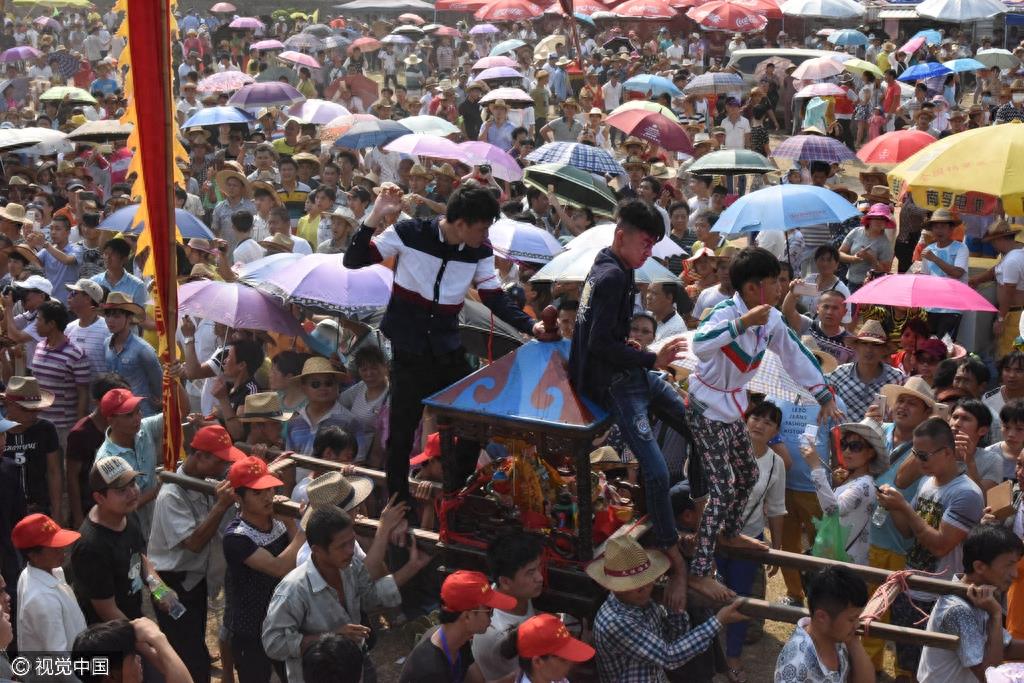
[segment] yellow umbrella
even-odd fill
[[[969,194],[994,196],[1002,199],[1004,213],[1011,215],[1024,215],[1024,125],[1016,121],[1009,123],[975,129],[952,135],[932,143],[891,170],[888,175],[892,190],[899,195],[909,191],[918,206],[930,209],[951,207],[971,210]]]
[[[549,52],[554,52],[558,44],[566,45],[567,40],[566,36],[562,35],[549,35],[538,42],[534,49],[534,59],[542,58],[546,59]]]
[[[881,79],[883,73],[877,65],[869,61],[856,58],[852,58],[843,62],[843,68],[853,73],[860,74],[866,71],[872,73]]]

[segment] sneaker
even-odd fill
[[[777,604],[788,606],[801,608],[805,606],[803,599],[798,599],[788,595],[787,595],[777,601]]]

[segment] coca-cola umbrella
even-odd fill
[[[677,17],[679,13],[664,0],[628,0],[611,10],[616,15],[624,18],[643,19],[671,19]]]
[[[607,118],[607,124],[622,131],[627,134],[646,139],[667,150],[681,152],[692,155],[694,151],[692,142],[680,124],[671,120],[659,113],[638,109],[621,112]]]
[[[488,4],[488,0],[437,0],[435,7],[436,11],[444,11],[472,13],[484,5]]]
[[[589,17],[597,12],[608,11],[608,6],[598,0],[574,0],[572,7],[573,14],[581,14]],[[562,16],[566,16],[565,10],[560,3],[556,2],[544,11],[545,14],[557,14]]]
[[[495,22],[517,22],[532,19],[542,15],[542,8],[526,0],[493,0],[475,11],[474,16],[478,21]]]
[[[748,8],[764,16],[768,19],[781,19],[783,16],[780,5],[776,0],[731,0],[733,4]]]
[[[686,15],[701,25],[705,29],[740,33],[763,30],[768,20],[760,13],[728,0],[713,0],[688,10]]]

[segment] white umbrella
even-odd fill
[[[288,110],[288,114],[308,123],[323,125],[340,116],[351,115],[350,111],[342,105],[337,103],[319,99],[310,99],[291,106]]]
[[[531,224],[503,218],[492,224],[489,230],[489,241],[493,249],[500,255],[512,259],[538,263],[549,263],[554,256],[565,251],[560,243],[547,231]]]
[[[47,128],[35,127],[3,130],[0,136],[0,151],[9,151],[18,150],[22,153],[29,155],[47,155],[74,151],[74,145],[67,140],[67,135],[60,131]]]
[[[1001,69],[1015,68],[1020,64],[1020,60],[1008,50],[999,48],[991,48],[978,51],[975,56],[977,60],[988,67],[997,67]]]
[[[1007,12],[1006,6],[998,0],[925,0],[914,8],[919,16],[952,23],[963,23],[976,21],[989,18]]]
[[[816,81],[825,79],[842,73],[844,69],[841,63],[830,57],[816,57],[818,58],[807,59],[796,68],[791,77],[796,80],[809,80]]]
[[[568,250],[555,257],[532,277],[530,281],[552,282],[581,283],[585,281],[601,248],[581,249]],[[679,277],[650,257],[641,267],[635,270],[635,278],[638,283],[667,282],[679,282]]]
[[[808,18],[847,19],[864,17],[866,11],[864,6],[852,0],[787,0],[780,6],[784,15]]]
[[[460,132],[459,128],[453,124],[437,116],[429,115],[417,115],[401,119],[400,123],[415,133],[434,135],[443,137]]]
[[[598,249],[611,246],[613,241],[616,225],[608,223],[594,226],[570,240],[565,246],[565,250],[575,250]],[[652,253],[653,258],[665,259],[674,256],[683,255],[686,251],[666,235],[662,240],[655,244]]]

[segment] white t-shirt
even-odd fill
[[[105,358],[106,338],[111,335],[104,318],[98,317],[92,324],[86,327],[81,327],[79,319],[69,323],[65,331],[69,339],[82,349],[89,361],[94,376],[107,371],[109,367]]]
[[[509,631],[516,627],[535,614],[534,607],[530,603],[525,614],[520,617],[498,609],[493,611],[489,627],[485,633],[472,637],[472,651],[474,660],[478,665],[485,680],[489,683],[503,679],[512,674],[517,674],[519,669],[517,660],[503,658],[499,651],[501,643]]]
[[[696,300],[693,311],[693,316],[699,319],[704,311],[712,308],[722,301],[731,298],[731,294],[727,294],[721,290],[720,286],[716,286],[706,288],[700,292]]]
[[[746,142],[745,136],[751,132],[751,127],[749,121],[746,117],[740,116],[735,123],[727,117],[722,120],[721,124],[726,133],[725,142],[725,148],[730,149],[744,149]]]
[[[755,538],[764,533],[767,517],[781,516],[786,514],[785,497],[786,469],[782,458],[769,447],[765,453],[756,459],[759,473],[757,481],[751,490],[743,515],[744,525],[740,532]]]
[[[1018,248],[1004,254],[995,267],[995,276],[998,284],[1015,284],[1018,291],[1024,291],[1024,249]]]
[[[253,238],[248,238],[236,246],[233,253],[234,261],[234,265],[243,265],[264,257],[264,250]]]
[[[621,105],[622,89],[622,81],[613,85],[610,81],[604,84],[601,88],[605,110],[609,111]]]

